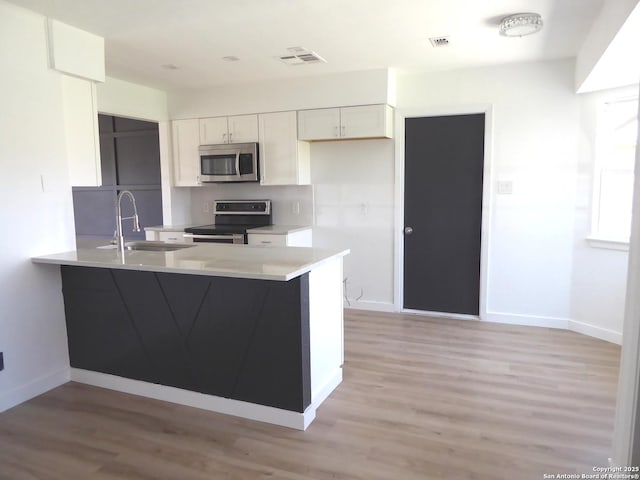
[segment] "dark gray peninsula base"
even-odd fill
[[[307,274],[286,282],[84,267],[62,266],[62,277],[71,367],[78,368],[302,413],[310,403],[309,287]]]

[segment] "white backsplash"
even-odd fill
[[[379,306],[389,308],[393,301],[393,286],[394,166],[394,144],[392,140],[381,139],[377,140],[358,140],[331,142],[314,142],[311,147],[311,174],[315,197],[315,218],[313,236],[313,247],[336,249],[349,248],[352,253],[344,258],[344,268],[346,305],[357,305],[368,308]]]
[[[191,218],[193,224],[204,224],[213,223],[212,201],[219,200],[256,199],[254,200],[268,199],[272,201],[273,217],[273,223],[283,225],[312,225],[313,219],[314,194],[312,186],[263,186],[251,183],[244,184],[212,184],[191,188]]]

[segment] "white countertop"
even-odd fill
[[[293,225],[270,225],[268,226],[258,227],[247,230],[247,233],[269,234],[280,235],[285,235],[296,232],[307,230],[312,228],[311,226]]]
[[[328,250],[315,248],[277,247],[266,248],[243,245],[213,244],[198,244],[193,247],[171,252],[127,251],[120,253],[114,249],[82,248],[72,251],[34,257],[31,262],[40,263],[162,272],[285,281],[290,280],[310,271],[328,261],[349,254],[350,250]]]

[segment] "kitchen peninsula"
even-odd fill
[[[342,380],[343,354],[342,261],[348,250],[333,251],[310,248],[255,247],[242,245],[208,244],[187,244],[175,251],[118,250],[94,248],[34,257],[32,262],[60,265],[65,309],[72,380],[122,391],[304,430],[315,417],[316,409]]]

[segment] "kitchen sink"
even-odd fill
[[[160,241],[137,241],[133,242],[130,242],[125,245],[126,250],[141,251],[148,251],[167,252],[181,250],[187,248],[195,247],[196,245],[187,244],[167,243]]]

